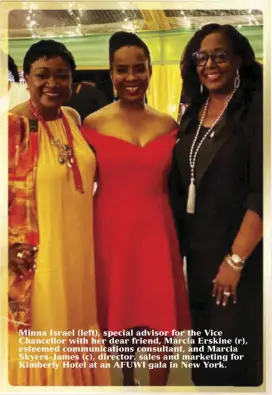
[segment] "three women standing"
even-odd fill
[[[189,105],[182,119],[176,146],[176,125],[172,118],[145,105],[145,94],[152,72],[148,47],[135,35],[126,32],[113,35],[110,42],[110,63],[112,79],[121,100],[87,117],[83,134],[95,151],[98,166],[97,173],[98,189],[94,199],[94,221],[96,261],[96,276],[95,280],[92,241],[92,194],[96,159],[78,131],[79,121],[76,113],[61,107],[70,95],[71,76],[75,66],[73,58],[61,44],[51,41],[36,43],[26,55],[24,69],[32,100],[13,110],[10,119],[10,267],[17,276],[27,274],[29,269],[35,273],[31,297],[31,327],[37,330],[47,328],[62,330],[96,327],[95,282],[97,286],[98,311],[100,328],[111,330],[146,328],[168,331],[190,327],[190,321],[182,266],[167,197],[167,178],[171,160],[171,151],[175,145],[169,185],[171,202],[182,253],[187,259],[189,294],[194,330],[222,330],[224,338],[245,338],[247,344],[238,352],[244,355],[241,361],[228,361],[226,369],[199,368],[192,371],[195,385],[260,385],[262,379],[262,71],[247,40],[232,27],[213,24],[201,28],[187,45],[182,62],[183,98]],[[108,384],[108,371],[59,372],[27,371],[19,376],[14,334],[10,334],[10,382],[16,385],[79,385]],[[169,371],[168,367],[150,372],[151,385],[166,385]],[[134,370],[124,368],[124,385],[135,385]],[[38,244],[38,253],[31,245]],[[32,265],[36,254],[36,268]]]

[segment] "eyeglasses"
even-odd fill
[[[226,62],[228,59],[228,55],[227,51],[223,50],[219,50],[208,53],[203,51],[198,51],[192,54],[192,57],[194,62],[196,66],[205,66],[208,61],[208,59],[211,59],[214,63],[219,64]]]

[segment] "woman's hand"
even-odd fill
[[[236,289],[241,275],[241,271],[237,271],[230,266],[225,258],[219,268],[218,272],[214,280],[213,279],[214,284],[213,289],[213,295],[216,299],[216,304],[226,306],[231,296],[233,299],[233,303],[237,303],[237,298]]]
[[[9,247],[9,267],[13,269],[16,273],[22,276],[28,275],[35,267],[35,255],[37,251],[37,247],[35,246],[24,244],[19,244],[15,243]]]

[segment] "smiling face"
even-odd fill
[[[195,58],[197,74],[198,74],[201,84],[207,88],[209,92],[222,93],[230,93],[234,88],[234,82],[237,70],[240,65],[240,58],[234,55],[229,41],[223,34],[219,32],[208,34],[202,41],[199,50],[198,50]]]
[[[135,46],[123,46],[114,53],[111,72],[111,78],[120,99],[121,100],[129,103],[144,102],[145,95],[151,75],[151,67],[145,54],[142,48]]]
[[[37,109],[41,111],[47,111],[53,109],[59,108],[70,98],[71,94],[72,73],[69,65],[62,57],[58,56],[50,59],[46,58],[41,58],[32,63],[30,70],[30,73],[25,75],[26,82],[29,89],[30,96]]]

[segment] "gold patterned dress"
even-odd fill
[[[95,168],[95,156],[83,138],[76,125],[67,115],[72,131],[74,149],[81,175],[85,192],[83,195],[75,190],[72,170],[58,163],[58,150],[51,144],[45,131],[40,123],[38,131],[39,145],[39,155],[36,179],[36,197],[40,244],[37,257],[36,268],[32,292],[32,331],[46,331],[46,338],[51,339],[50,331],[74,331],[76,335],[67,337],[65,346],[76,347],[92,347],[92,336],[86,336],[88,344],[69,344],[72,338],[80,338],[77,334],[78,330],[95,330],[99,334],[97,323],[93,237],[93,208],[92,204]],[[110,375],[108,369],[103,368],[98,364],[94,367],[89,367],[89,361],[77,368],[63,367],[63,361],[56,361],[60,366],[47,368],[34,367],[29,368],[22,364],[19,355],[27,353],[19,352],[19,348],[26,345],[19,343],[17,333],[11,333],[9,339],[9,382],[13,385],[50,385],[54,386],[67,385],[77,386],[90,385],[110,385]],[[68,143],[61,119],[47,123],[54,137],[59,139],[64,143]],[[66,358],[77,355],[70,362],[84,363],[84,358],[83,352],[65,350],[61,344],[59,354]],[[36,352],[30,354],[34,356],[49,354]],[[51,353],[49,362],[53,361],[55,352]],[[90,353],[94,359],[98,356],[94,353]],[[33,361],[47,362],[49,361],[38,359]],[[45,344],[45,346],[56,346],[56,344]]]

